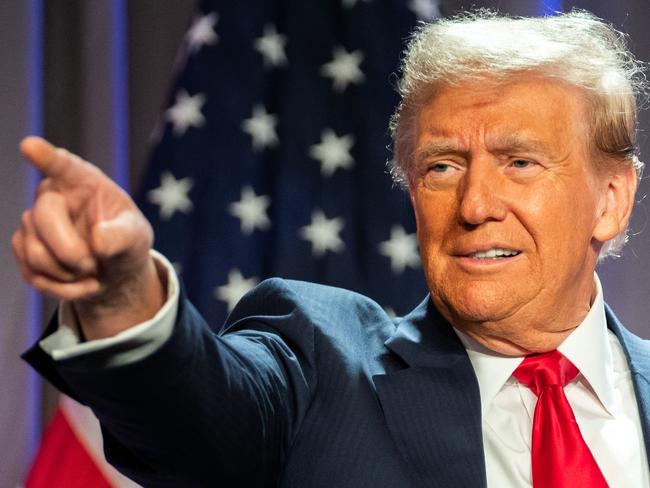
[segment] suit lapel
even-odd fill
[[[636,336],[623,327],[608,305],[605,305],[608,328],[615,333],[619,340],[627,357],[635,392],[644,438],[644,442],[649,463],[650,465],[650,343]]]
[[[425,486],[463,486],[486,487],[485,464],[482,437],[480,395],[478,385],[472,366],[462,345],[450,326],[437,312],[431,301],[427,299],[399,324],[397,331],[384,345],[406,362],[407,367],[373,377],[389,429],[401,453]]]

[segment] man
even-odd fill
[[[65,300],[44,338],[25,357],[61,389],[90,405],[102,422],[108,459],[145,486],[409,487],[414,486],[650,486],[647,451],[650,422],[650,346],[625,330],[605,305],[594,269],[599,257],[615,252],[624,240],[641,164],[635,156],[635,95],[642,90],[641,67],[626,50],[616,32],[591,15],[579,12],[545,19],[510,19],[483,12],[426,25],[409,42],[400,89],[403,99],[392,122],[396,157],[394,176],[406,186],[415,210],[421,256],[431,296],[405,318],[392,320],[371,300],[347,291],[299,282],[268,280],[244,298],[230,316],[228,331],[216,337],[185,299],[168,261],[151,251],[152,230],[127,195],[90,164],[37,138],[25,139],[21,150],[45,176],[32,209],[27,211],[12,243],[25,278],[37,288]]]

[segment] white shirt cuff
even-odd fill
[[[159,311],[150,319],[127,329],[114,336],[85,342],[81,342],[78,320],[70,303],[62,301],[59,305],[58,312],[58,327],[56,331],[39,342],[39,346],[55,360],[63,360],[97,352],[108,353],[108,356],[104,362],[105,366],[119,366],[137,361],[153,353],[165,343],[172,333],[177,314],[179,298],[179,283],[174,269],[170,262],[161,254],[151,249],[151,254],[161,275],[167,275],[167,299]]]

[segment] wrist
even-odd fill
[[[150,255],[142,270],[127,279],[122,280],[119,284],[113,284],[107,291],[93,298],[76,301],[72,304],[80,325],[81,336],[88,340],[100,339],[113,336],[129,328],[152,318],[165,302],[167,283],[166,271],[160,269]]]

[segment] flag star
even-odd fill
[[[193,185],[193,180],[189,177],[177,179],[168,171],[164,171],[161,175],[161,183],[159,187],[149,191],[147,195],[149,201],[159,206],[159,215],[162,220],[167,220],[172,217],[176,211],[188,213],[192,210],[193,206],[188,194]]]
[[[254,277],[248,278],[244,278],[240,271],[237,269],[230,269],[228,276],[228,283],[224,285],[215,288],[214,293],[216,299],[226,302],[228,311],[232,311],[239,300],[259,282],[258,278]]]
[[[188,42],[190,54],[198,51],[205,45],[215,45],[218,41],[218,36],[215,30],[215,26],[218,20],[218,16],[215,12],[201,16],[196,16],[193,21],[192,25],[186,35],[186,42]]]
[[[358,0],[342,0],[342,6],[347,9],[351,9],[352,8],[357,4]],[[366,3],[372,1],[370,0],[362,0]]]
[[[270,227],[270,221],[267,215],[266,211],[270,203],[270,197],[262,195],[256,195],[253,189],[249,186],[244,186],[241,191],[241,199],[228,205],[230,214],[240,219],[241,232],[246,235],[252,234],[255,229],[265,230]]]
[[[441,16],[439,0],[409,0],[408,8],[415,13],[416,17],[420,20],[428,21],[437,18]]]
[[[361,51],[348,52],[340,47],[336,47],[333,52],[333,60],[321,66],[321,75],[332,78],[335,91],[340,92],[344,91],[350,83],[358,84],[362,83],[365,77],[359,66],[364,57]]]
[[[264,66],[279,67],[287,64],[287,57],[284,49],[287,42],[286,36],[278,33],[275,26],[271,24],[264,26],[264,34],[262,37],[255,39],[254,44],[255,49],[261,53],[264,59]]]
[[[402,226],[398,225],[394,225],[391,229],[390,239],[379,244],[379,253],[390,258],[393,274],[402,273],[407,266],[415,268],[419,265],[419,257],[417,251],[417,242],[415,234],[407,234]]]
[[[181,89],[176,94],[176,99],[175,104],[166,110],[165,118],[173,124],[173,133],[178,136],[183,135],[189,127],[202,127],[205,123],[205,118],[201,111],[202,107],[205,102],[205,95],[198,93],[196,95],[190,96],[185,90]]]
[[[256,105],[253,109],[253,113],[252,117],[243,121],[242,126],[242,130],[247,133],[252,137],[252,141],[253,149],[257,151],[264,149],[266,147],[273,147],[277,145],[278,141],[278,137],[275,128],[277,124],[277,116],[272,114],[267,113],[265,107],[261,105]]]
[[[310,241],[312,245],[312,254],[316,257],[322,257],[327,251],[338,252],[343,250],[345,246],[339,235],[340,232],[344,226],[344,220],[340,217],[328,219],[321,210],[316,210],[312,212],[310,225],[300,228],[300,236],[304,239]]]
[[[310,147],[309,153],[311,157],[321,162],[321,174],[325,177],[329,177],[339,168],[348,169],[354,166],[354,160],[351,155],[350,151],[354,143],[354,137],[351,135],[346,135],[339,137],[330,129],[325,129],[322,134],[320,143]]]

